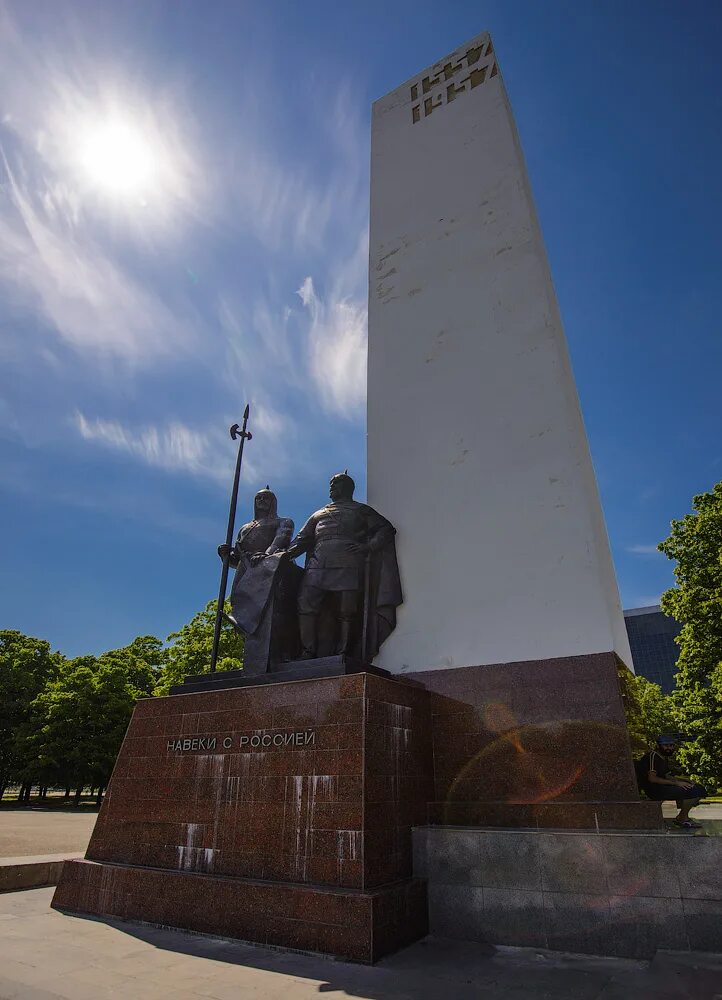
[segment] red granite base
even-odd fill
[[[660,804],[640,801],[632,760],[619,679],[620,660],[612,652],[543,660],[483,665],[405,674],[426,686],[431,695],[435,795],[428,814],[431,822],[459,825],[527,827],[649,829],[663,826]]]
[[[415,878],[366,893],[200,875],[83,861],[67,861],[53,900],[53,909],[68,912],[144,922],[269,945],[324,953],[351,961],[371,963],[428,933],[425,883]]]
[[[51,906],[67,912],[138,921],[238,939],[260,944],[324,953],[352,961],[371,963],[428,933],[426,890],[424,881],[409,880],[365,893],[150,869],[77,860],[66,863]]]
[[[83,864],[66,867],[52,905],[78,913],[118,916],[290,947],[315,950],[368,962],[426,933],[424,888],[412,880],[411,826],[425,824],[432,791],[429,693],[409,682],[362,674],[170,696],[138,702],[124,741]]]
[[[392,679],[368,673],[190,693],[138,702],[88,848],[87,861],[67,863],[52,905],[72,912],[123,917],[369,962],[426,933],[424,886],[412,879],[411,827],[428,824],[595,829],[649,829],[662,824],[660,804],[638,800],[614,654],[610,653],[543,661],[448,669]]]

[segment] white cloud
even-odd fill
[[[635,544],[627,547],[627,551],[634,554],[643,555],[658,555],[660,554],[655,544],[647,545],[649,544]]]
[[[87,233],[81,235],[72,232],[72,222],[49,186],[34,206],[30,197],[10,176],[4,198],[0,196],[0,280],[19,309],[37,309],[52,329],[63,341],[81,354],[118,359],[138,365],[192,351],[196,338],[185,318],[177,315],[153,292],[142,285],[113,261]]]
[[[351,258],[340,266],[333,275],[329,294],[324,298],[318,295],[311,275],[305,278],[297,293],[310,318],[307,347],[309,372],[319,391],[322,405],[328,411],[350,419],[358,417],[363,409],[366,397],[367,313],[365,288],[368,248],[367,233],[363,233]]]
[[[115,420],[88,419],[78,410],[73,418],[76,429],[85,440],[95,442],[116,451],[123,452],[141,460],[147,465],[174,472],[184,472],[226,484],[230,481],[230,471],[235,453],[229,446],[222,448],[223,436],[222,432],[203,432],[192,429],[179,422],[173,422],[162,428],[151,426],[132,430]]]

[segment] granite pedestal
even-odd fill
[[[261,943],[320,952],[369,963],[427,933],[425,882],[412,879],[411,827],[425,822],[431,791],[431,731],[428,693],[414,684],[363,672],[339,676],[180,694],[138,702],[84,860],[67,862],[52,903],[55,908],[72,912],[145,921]]]
[[[640,799],[633,767],[618,671],[626,669],[612,652],[421,672],[404,675],[425,685],[430,694],[434,768],[434,799],[429,805],[429,822],[435,824],[502,827],[533,827],[583,829],[663,829],[661,804]]]
[[[425,881],[413,878],[411,832],[413,826],[644,830],[662,827],[661,804],[638,800],[614,655],[600,655],[423,672],[400,679],[350,661],[308,663],[305,669],[318,676],[249,685],[240,673],[190,679],[173,696],[139,701],[122,747],[85,859],[66,863],[53,903],[57,909],[138,920],[370,962],[424,935],[428,924]]]

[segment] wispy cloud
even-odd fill
[[[221,432],[200,432],[177,422],[171,423],[164,427],[151,426],[135,429],[130,428],[115,420],[88,419],[78,410],[74,417],[75,426],[82,438],[140,459],[147,465],[174,472],[184,472],[228,484],[231,464],[230,449],[220,447],[224,437]]]
[[[186,225],[209,212],[209,198],[196,148],[180,134],[178,121],[193,122],[193,117],[176,96],[157,88],[148,94],[141,81],[92,55],[60,19],[57,33],[45,34],[18,24],[5,6],[0,11],[0,157],[0,283],[6,303],[16,316],[40,319],[45,330],[85,357],[122,360],[134,367],[195,351],[200,339],[193,309],[176,295],[160,294],[152,279],[160,245],[168,256]],[[150,188],[121,196],[103,188],[103,169],[89,177],[81,154],[86,142],[115,119],[132,121],[154,165]]]
[[[224,106],[223,92],[210,91],[183,89],[185,66],[165,65],[152,82],[141,65],[83,43],[84,25],[67,32],[64,17],[53,30],[39,30],[30,14],[21,29],[0,2],[0,286],[8,335],[0,350],[43,404],[46,424],[53,427],[55,453],[77,454],[79,442],[97,451],[99,469],[112,455],[126,456],[147,467],[228,486],[235,450],[226,433],[248,400],[252,406],[252,429],[257,438],[244,460],[248,478],[301,483],[329,441],[339,449],[350,422],[357,433],[365,398],[368,139],[361,87],[345,84],[337,67],[328,70],[328,87],[320,70],[302,84],[295,151],[268,110],[278,90],[275,70],[256,65],[238,71],[254,81]],[[80,173],[75,148],[86,124],[123,110],[135,118],[163,164],[162,177],[149,198],[126,205],[104,199]],[[9,396],[22,426],[29,391],[11,388]],[[238,103],[265,94],[256,114]]]
[[[633,554],[642,555],[660,555],[657,545],[653,544],[634,544],[627,547],[627,551]]]
[[[244,128],[228,138],[227,174],[232,180],[229,186],[237,222],[254,233],[257,239],[270,251],[284,254],[313,251],[327,251],[332,258],[346,232],[355,234],[367,211],[367,126],[360,113],[359,101],[349,83],[335,78],[333,84],[333,101],[328,100],[329,90],[319,78],[307,96],[308,120],[319,133],[308,137],[313,147],[314,139],[323,152],[322,163],[315,163],[309,154],[300,161],[288,157],[287,145],[279,144],[277,132],[268,130],[263,109],[244,107]],[[253,86],[262,86],[256,73]]]
[[[327,411],[351,419],[361,414],[366,398],[367,309],[365,297],[361,297],[365,284],[368,250],[367,234],[365,230],[350,259],[333,274],[328,295],[318,295],[312,276],[306,277],[297,292],[310,318],[308,333],[308,361],[309,373],[319,391],[322,404]]]
[[[34,205],[31,196],[9,173],[4,193],[0,197],[0,281],[18,308],[38,311],[50,330],[78,352],[98,357],[118,358],[135,365],[192,351],[198,340],[186,318],[175,313],[152,291],[112,260],[88,234],[74,232],[66,207],[59,205],[52,187],[46,187]]]
[[[324,301],[316,292],[312,278],[308,275],[297,292],[311,318],[308,349],[310,373],[320,393],[322,404],[329,411],[348,418],[357,416],[362,409],[366,396],[367,311],[365,306],[348,298],[332,296]]]

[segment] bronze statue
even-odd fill
[[[292,558],[306,552],[305,570],[298,595],[298,617],[302,658],[308,659],[321,655],[350,654],[367,661],[371,660],[396,624],[396,607],[403,603],[394,540],[395,530],[391,523],[369,506],[353,500],[354,480],[345,472],[334,476],[330,481],[330,503],[313,514],[290,544],[286,554]]]
[[[236,568],[230,598],[232,612],[228,617],[234,626],[245,635],[244,668],[245,673],[263,673],[282,661],[293,656],[297,647],[297,634],[295,620],[295,601],[301,570],[290,561],[283,558],[293,534],[294,523],[291,519],[278,517],[277,498],[268,486],[256,494],[254,501],[254,520],[240,527],[234,547],[220,545],[217,551],[223,560],[228,555],[229,565]]]

